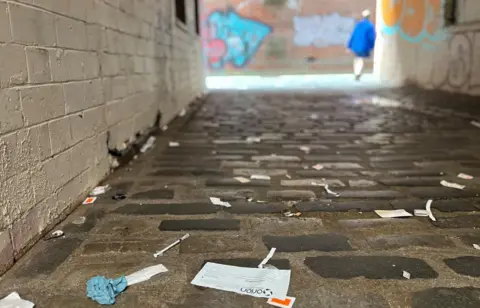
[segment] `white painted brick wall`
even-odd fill
[[[18,257],[48,229],[61,219],[78,204],[88,191],[109,173],[108,147],[119,149],[138,132],[142,132],[153,125],[158,112],[162,112],[162,124],[169,122],[185,106],[204,91],[200,41],[195,31],[194,0],[186,0],[188,21],[186,26],[175,19],[174,2],[170,0],[0,0],[0,273]],[[107,133],[111,134],[107,147]]]

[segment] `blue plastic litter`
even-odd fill
[[[87,283],[87,296],[93,300],[103,305],[111,305],[115,304],[115,297],[124,291],[127,287],[127,281],[124,275],[116,279],[109,279],[102,276],[97,276],[90,279]]]

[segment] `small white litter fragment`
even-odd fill
[[[323,186],[325,187],[324,188],[328,195],[329,194],[330,194],[336,197],[338,197],[341,195],[338,193],[334,192],[329,189],[329,185],[327,184]]]
[[[463,190],[466,186],[455,183],[448,182],[444,180],[443,179],[440,183],[442,186],[456,189]]]
[[[249,183],[250,181],[251,180],[244,177],[235,177],[234,179],[241,183]]]
[[[32,308],[36,305],[35,304],[29,301],[22,299],[17,292],[12,292],[14,293],[11,293],[0,301],[0,308]]]
[[[403,271],[403,277],[407,279],[410,279],[411,278],[411,274],[409,272],[405,271]]]
[[[474,126],[477,126],[475,127],[480,128],[480,122],[473,121],[469,122]]]
[[[180,143],[176,142],[171,142],[173,141],[169,142],[169,147],[179,147],[180,145]]]
[[[473,244],[473,247],[478,250],[480,250],[480,245],[476,244]]]
[[[309,147],[305,146],[300,146],[300,147],[299,149],[307,154],[310,153],[311,149]]]
[[[436,221],[435,216],[434,218],[433,214],[431,210],[431,207],[433,200],[428,200],[426,206],[426,210],[430,219],[433,221]]]
[[[429,216],[429,212],[427,210],[419,209],[414,209],[414,215],[418,217],[427,217]]]
[[[249,143],[259,143],[261,142],[261,138],[259,137],[249,136],[251,137],[247,137],[246,142]]]
[[[318,118],[318,115],[316,114],[311,114],[310,117],[310,119],[315,120],[319,119]]]
[[[264,269],[264,265],[268,263],[268,262],[273,256],[276,250],[276,248],[271,248],[271,249],[267,255],[258,266],[258,268],[262,269],[263,267]]]
[[[269,180],[271,179],[270,176],[266,175],[262,175],[254,174],[255,175],[251,175],[250,179],[253,180]]]
[[[94,188],[90,194],[90,195],[95,196],[103,194],[110,189],[110,186],[108,184],[104,186],[98,186]]]
[[[182,237],[174,242],[163,249],[153,254],[154,258],[156,258],[159,256],[163,256],[163,254],[167,251],[180,243],[188,238],[189,238],[190,235],[187,233]]]
[[[392,218],[409,217],[414,216],[403,209],[398,209],[400,210],[375,210],[375,213],[381,217],[384,218]]]
[[[211,200],[212,204],[221,206],[229,208],[231,207],[231,204],[227,202],[221,201],[221,199],[219,198],[214,197],[210,197],[210,202]]]
[[[470,175],[462,173],[461,173],[456,177],[467,180],[472,180],[474,177]]]
[[[288,174],[285,175],[288,179],[292,179],[292,177]]]
[[[162,131],[164,131],[168,130],[168,126],[166,125],[165,124],[162,128]]]
[[[180,111],[179,116],[180,117],[184,117],[186,114],[186,109],[184,108]]]
[[[141,147],[140,152],[143,153],[144,153],[154,146],[154,145],[156,138],[154,136],[150,136],[146,143]]]
[[[72,223],[76,225],[80,225],[84,223],[85,223],[86,219],[86,217],[85,216],[81,216],[77,218],[72,221]]]
[[[311,182],[311,185],[314,186],[325,186],[325,184],[320,184],[315,182]]]
[[[292,308],[294,303],[296,299],[295,297],[287,297],[283,299],[276,298],[272,298],[268,299],[267,304],[269,304],[276,307],[283,308]]]
[[[291,274],[291,270],[267,269],[240,267],[207,262],[192,281],[191,284],[202,287],[211,288],[261,298],[286,298],[289,287]]]
[[[317,164],[311,167],[314,169],[317,170],[321,170],[325,167],[323,165]]]
[[[162,264],[158,264],[158,265],[151,266],[143,269],[131,274],[126,276],[125,278],[127,281],[127,285],[129,286],[149,280],[149,279],[158,274],[168,272],[168,269],[164,266]]]

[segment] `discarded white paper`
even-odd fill
[[[235,177],[234,179],[241,183],[249,183],[250,181],[251,180],[244,177]]]
[[[461,178],[466,180],[470,180],[474,178],[473,176],[467,174],[461,173],[456,177]]]
[[[411,274],[409,272],[405,271],[403,271],[403,277],[407,279],[410,279],[411,278]]]
[[[288,174],[284,175],[289,179],[293,178]]]
[[[431,205],[433,201],[434,200],[428,200],[426,206],[426,210],[430,219],[433,221],[436,221],[435,217],[434,217],[432,212],[431,209]]]
[[[463,190],[466,186],[455,183],[448,182],[444,180],[443,180],[439,183],[443,186],[456,189]]]
[[[11,293],[0,301],[0,308],[32,308],[36,305],[35,304],[29,301],[22,299],[17,292],[12,292],[14,293]]]
[[[310,117],[310,119],[314,120],[318,119],[318,115],[316,114],[311,114]]]
[[[156,258],[159,256],[163,256],[164,253],[180,243],[188,238],[189,238],[190,235],[187,233],[179,239],[174,242],[163,249],[161,250],[156,252],[153,256]]]
[[[324,188],[328,195],[329,194],[330,194],[336,197],[338,197],[341,195],[338,193],[336,193],[332,191],[329,189],[329,185],[327,184],[328,185],[324,185]]]
[[[180,143],[176,142],[169,142],[169,147],[179,147],[180,145]]]
[[[475,121],[471,121],[471,123],[472,125],[478,127],[476,128],[480,128],[480,123]]]
[[[154,145],[156,138],[154,136],[150,136],[146,143],[141,147],[140,152],[143,153],[144,153],[154,146]]]
[[[100,195],[105,193],[111,187],[108,184],[104,186],[98,186],[93,189],[91,193],[92,196]]]
[[[258,266],[259,269],[264,268],[264,265],[268,263],[268,262],[273,256],[276,250],[276,248],[271,248],[271,249],[268,254],[264,259]]]
[[[269,304],[276,307],[285,308],[292,308],[294,303],[296,299],[295,297],[287,297],[283,299],[275,298],[271,298],[266,302]]]
[[[384,218],[392,218],[405,217],[409,217],[414,216],[403,209],[398,209],[400,210],[375,210],[375,213],[381,217]]]
[[[166,125],[162,127],[162,131],[164,131],[168,130],[168,126]]]
[[[321,170],[325,167],[319,164],[317,164],[311,167],[316,170]]]
[[[161,273],[168,272],[167,268],[161,264],[157,265],[156,265],[145,268],[129,275],[125,277],[127,281],[127,285],[129,286],[149,280],[152,277],[156,275]]]
[[[307,154],[310,153],[310,148],[306,146],[300,146],[300,147],[299,149]]]
[[[259,137],[254,137],[250,136],[252,137],[247,137],[246,142],[249,143],[259,143],[261,142],[261,138]]]
[[[214,197],[210,197],[210,202],[211,200],[212,204],[221,206],[230,208],[231,206],[231,204],[227,202],[221,201],[221,199],[219,198]]]
[[[179,116],[180,117],[184,117],[186,114],[186,109],[184,108],[180,111]]]
[[[427,210],[419,209],[414,209],[414,215],[418,217],[427,217],[429,216],[429,212]]]
[[[194,285],[242,294],[262,298],[286,298],[290,282],[291,270],[265,269],[238,267],[207,262],[205,265],[191,282]]]
[[[473,247],[478,250],[480,250],[480,245],[476,244],[473,244]]]
[[[253,174],[255,175],[251,175],[250,179],[253,180],[269,180],[271,179],[270,176],[266,175],[261,175]]]

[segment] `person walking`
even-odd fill
[[[362,13],[362,19],[356,24],[349,41],[347,45],[347,49],[355,56],[354,61],[354,72],[355,78],[358,82],[362,76],[364,65],[364,59],[369,58],[371,53],[374,48],[376,35],[374,26],[370,19],[371,14],[369,10],[364,10]]]

